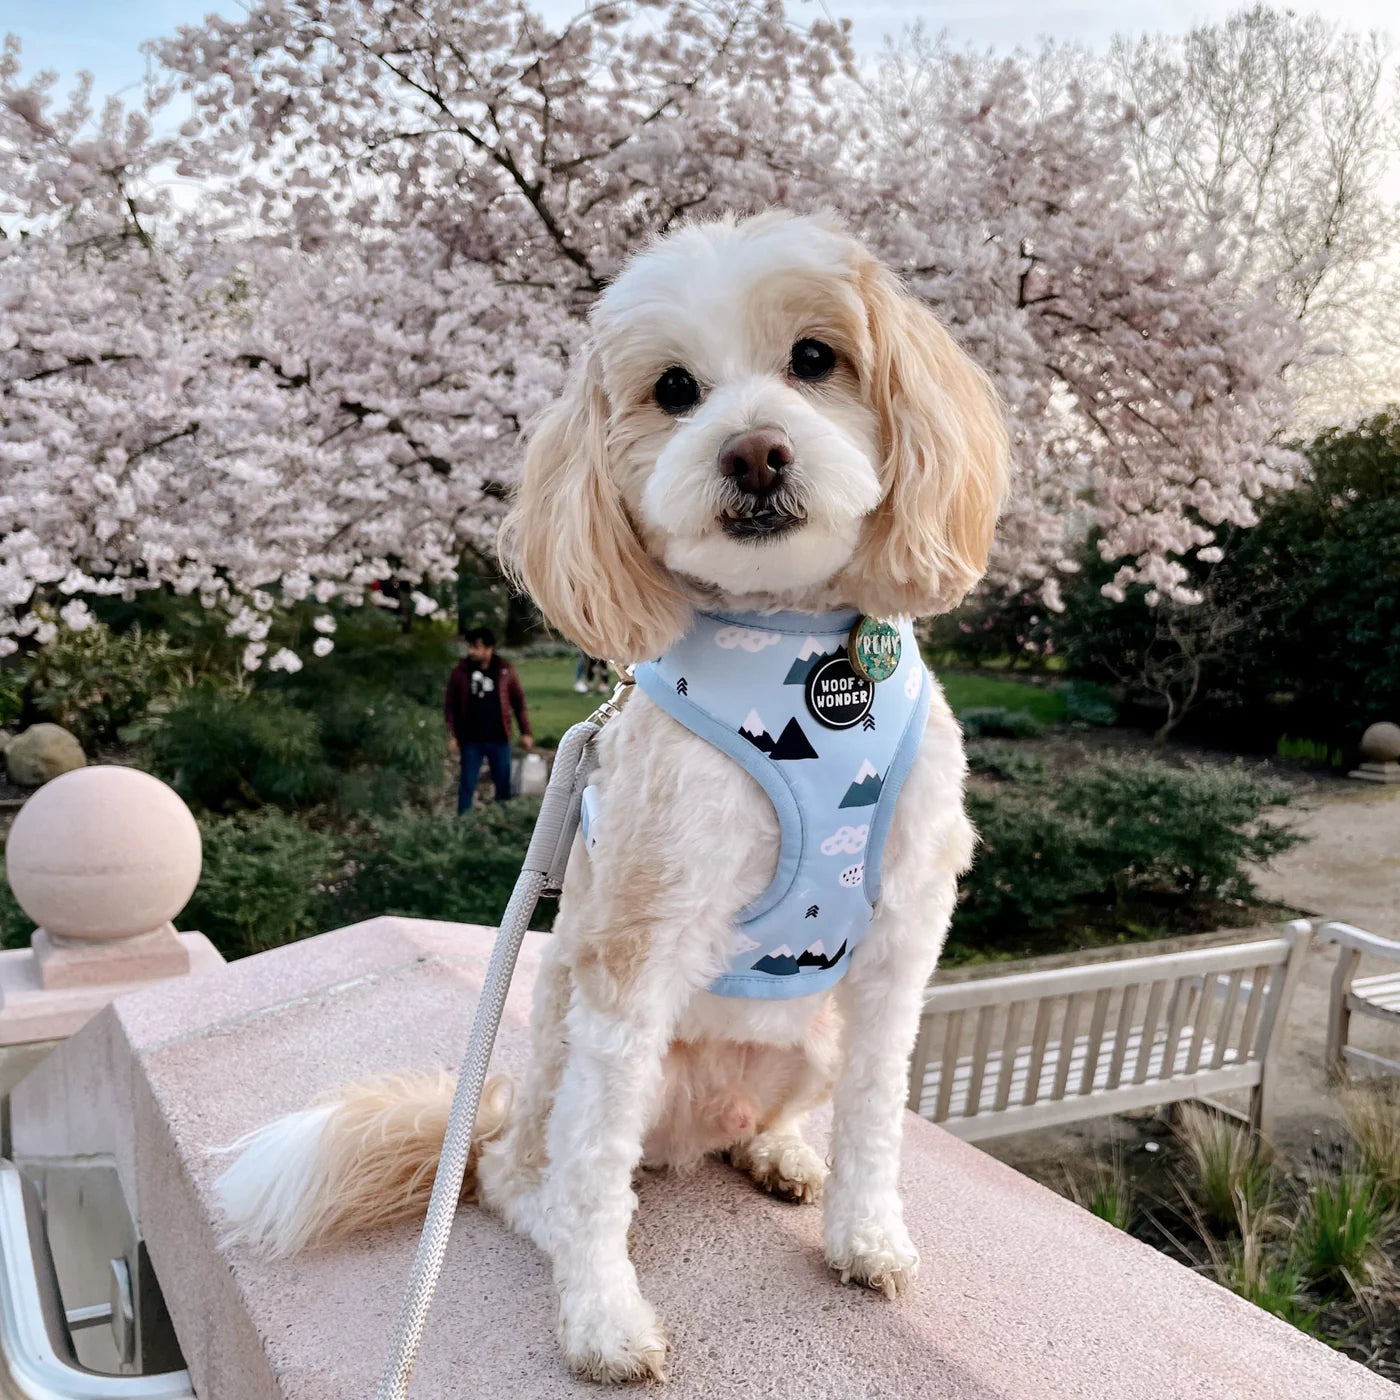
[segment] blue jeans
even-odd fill
[[[461,767],[457,810],[459,814],[472,807],[483,758],[488,761],[497,802],[511,799],[511,749],[508,743],[462,743],[461,748]]]

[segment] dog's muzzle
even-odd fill
[[[787,433],[777,426],[765,425],[731,435],[721,446],[717,458],[718,473],[734,488],[734,499],[721,516],[723,532],[732,539],[753,540],[775,537],[800,526],[805,521],[787,473],[796,456]]]

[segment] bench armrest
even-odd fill
[[[1329,922],[1321,925],[1318,931],[1319,943],[1335,943],[1343,948],[1400,962],[1400,943],[1356,928],[1348,924],[1337,922]]]

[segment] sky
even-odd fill
[[[933,31],[946,30],[954,42],[1005,48],[1046,36],[1102,48],[1116,31],[1182,32],[1196,21],[1218,20],[1242,5],[1240,0],[1138,0],[1126,25],[1121,0],[1116,3],[1059,3],[1053,0],[851,0],[788,0],[789,14],[799,22],[818,13],[818,6],[853,19],[856,45],[862,56],[878,55],[886,35],[895,35],[918,19]],[[0,31],[19,34],[25,73],[41,68],[56,69],[65,82],[83,68],[94,74],[97,95],[104,96],[139,83],[146,69],[138,46],[145,39],[172,33],[178,25],[197,23],[210,9],[233,16],[243,7],[235,0],[29,0],[0,0]],[[1318,12],[1351,28],[1387,27],[1400,32],[1393,0],[1330,0],[1326,5],[1292,4],[1299,12]],[[582,8],[578,0],[536,0],[535,7],[551,20],[564,19]]]

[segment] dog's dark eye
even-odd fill
[[[694,377],[683,367],[673,366],[663,372],[653,387],[653,395],[657,404],[667,413],[677,415],[685,412],[696,405],[700,397],[700,386]]]
[[[805,338],[795,343],[791,352],[791,372],[796,379],[808,381],[820,381],[829,376],[835,367],[836,355],[830,346],[818,340]]]

